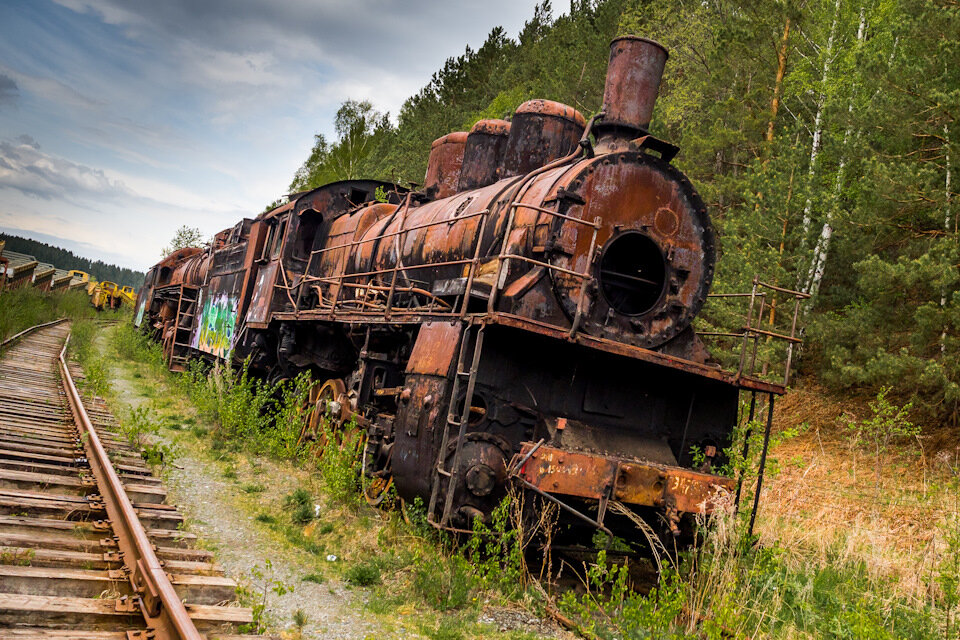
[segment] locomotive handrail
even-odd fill
[[[452,221],[448,220],[439,220],[412,226],[402,230],[379,235],[373,238],[355,240],[344,244],[317,250],[312,252],[310,256],[335,249],[358,246],[364,243],[377,241],[390,237],[398,236],[403,233],[423,228],[445,224],[454,224],[460,221],[479,216],[483,217],[476,236],[477,240],[473,258],[435,262],[406,266],[401,266],[398,253],[397,263],[391,268],[364,272],[348,273],[341,273],[336,276],[304,276],[303,282],[321,282],[338,285],[337,297],[330,306],[331,310],[336,310],[336,304],[339,299],[339,292],[347,283],[343,282],[345,278],[354,278],[368,276],[383,275],[387,273],[394,273],[391,289],[395,290],[395,277],[397,272],[420,268],[444,266],[453,266],[459,264],[472,264],[468,276],[468,289],[472,282],[475,270],[474,266],[479,260],[480,244],[484,235],[486,222],[489,212],[489,208],[484,210],[463,215]],[[392,299],[392,295],[388,295],[388,300]],[[354,285],[361,283],[348,283]]]
[[[340,302],[340,293],[345,288],[360,289],[367,288],[383,290],[368,283],[346,282],[347,278],[352,279],[393,274],[385,306],[373,305],[368,301],[351,300],[368,309],[354,310],[358,314],[394,313],[402,315],[418,314],[421,309],[394,308],[392,304],[393,295],[398,291],[396,287],[396,274],[410,270],[461,265],[470,265],[463,300],[458,311],[452,308],[447,311],[430,310],[434,313],[465,317],[470,293],[479,263],[497,261],[501,266],[510,260],[515,260],[581,279],[581,291],[569,336],[575,334],[579,327],[583,312],[583,303],[587,284],[593,277],[588,271],[581,272],[525,256],[506,252],[506,236],[499,256],[480,257],[480,248],[490,210],[485,210],[465,214],[453,220],[445,219],[418,224],[407,228],[312,251],[310,257],[338,249],[349,249],[364,244],[398,236],[410,231],[446,224],[452,224],[479,216],[483,218],[475,236],[477,240],[473,257],[403,266],[398,258],[397,263],[389,268],[325,276],[305,275],[302,282],[337,285],[337,293],[334,300],[327,304],[322,303],[322,291],[316,287],[321,299],[319,305],[333,313],[343,308]],[[596,244],[597,233],[602,226],[600,218],[589,221],[521,202],[510,203],[507,229],[512,228],[515,210],[520,207],[533,209],[551,216],[590,227],[593,231],[588,255],[592,255]],[[500,269],[491,287],[490,300],[495,298],[500,289]],[[284,279],[284,284],[273,285],[289,291],[293,289]],[[412,292],[412,288],[404,288],[399,291]],[[433,293],[428,293],[431,299],[436,298]]]
[[[397,231],[386,233],[369,238],[354,240],[344,244],[318,249],[311,251],[311,256],[339,249],[357,246],[363,244],[380,240],[423,228],[445,224],[451,225],[461,221],[476,217],[485,215],[489,213],[488,208],[480,211],[461,214],[452,220],[446,219],[419,224]]]
[[[439,262],[431,262],[403,267],[404,270],[442,266],[453,266],[459,264],[469,264],[474,260],[466,257],[461,259]],[[393,268],[363,272],[359,272],[344,274],[344,277],[356,277],[376,275],[381,275],[392,272]],[[339,280],[339,276],[309,276],[310,282],[322,282],[333,283]]]
[[[733,298],[750,298],[750,303],[746,313],[738,316],[744,320],[744,324],[739,331],[728,332],[722,331],[697,331],[697,335],[724,338],[736,338],[741,340],[738,366],[736,372],[737,376],[744,375],[754,375],[760,338],[765,336],[768,342],[773,339],[787,343],[782,382],[784,388],[789,384],[794,345],[802,345],[802,338],[797,336],[797,325],[801,301],[808,298],[808,294],[764,282],[757,276],[753,279],[751,292],[708,294],[708,298],[728,299]],[[764,289],[783,294],[794,300],[793,316],[790,323],[790,333],[762,329],[759,325],[755,326],[755,321],[762,322],[765,311],[769,309],[771,313],[770,325],[773,330],[773,316],[776,310],[777,300],[775,296],[768,304],[767,293]],[[747,362],[748,352],[750,360]]]
[[[573,222],[578,223],[598,229],[602,226],[600,223],[600,218],[596,217],[593,222],[571,216],[557,212],[541,207],[521,202],[514,202],[509,206],[516,208],[522,207],[534,210],[567,220]]]

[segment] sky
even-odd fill
[[[180,225],[196,226],[208,237],[245,217],[252,217],[286,191],[295,171],[309,154],[315,132],[334,140],[332,117],[346,99],[366,100],[395,118],[403,101],[427,83],[446,58],[462,54],[466,45],[478,48],[493,27],[502,26],[514,37],[532,14],[536,0],[403,0],[3,0],[0,4],[0,230],[50,243],[87,257],[142,270],[155,263]]]

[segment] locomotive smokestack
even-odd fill
[[[663,46],[652,40],[636,36],[623,36],[612,41],[605,85],[603,105],[605,116],[596,125],[597,133],[617,133],[628,136],[648,131],[665,64],[669,54]]]

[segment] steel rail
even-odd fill
[[[60,318],[60,319],[32,326],[0,342],[0,348],[5,347],[22,337],[36,330],[61,323],[67,320],[66,318]]]
[[[203,640],[166,574],[96,431],[91,422],[67,367],[65,355],[69,340],[69,335],[60,352],[58,363],[65,392],[75,419],[87,457],[120,549],[120,554],[132,585],[138,605],[147,625],[155,634],[156,640]]]

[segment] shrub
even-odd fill
[[[326,445],[317,463],[321,478],[328,493],[333,499],[346,502],[353,502],[359,498],[360,484],[360,465],[359,444],[360,436],[354,419],[344,425],[341,432],[334,431],[327,420],[323,420],[321,427],[326,441]]]
[[[284,506],[289,509],[293,509],[302,506],[309,506],[312,501],[312,497],[309,491],[301,487],[288,494],[284,499]]]
[[[352,585],[365,587],[381,583],[381,573],[379,565],[374,561],[364,561],[351,565],[344,574],[345,580]]]
[[[132,446],[139,448],[144,446],[146,436],[156,432],[158,428],[154,418],[149,409],[145,406],[141,406],[130,410],[127,419],[122,422],[120,428],[121,432]]]
[[[474,585],[474,580],[469,562],[461,556],[446,557],[422,557],[414,571],[413,589],[429,605],[440,612],[459,608],[468,603],[470,593]]]
[[[309,523],[314,517],[314,510],[312,506],[308,504],[302,504],[297,506],[296,506],[291,514],[291,518],[294,523],[303,525]]]

